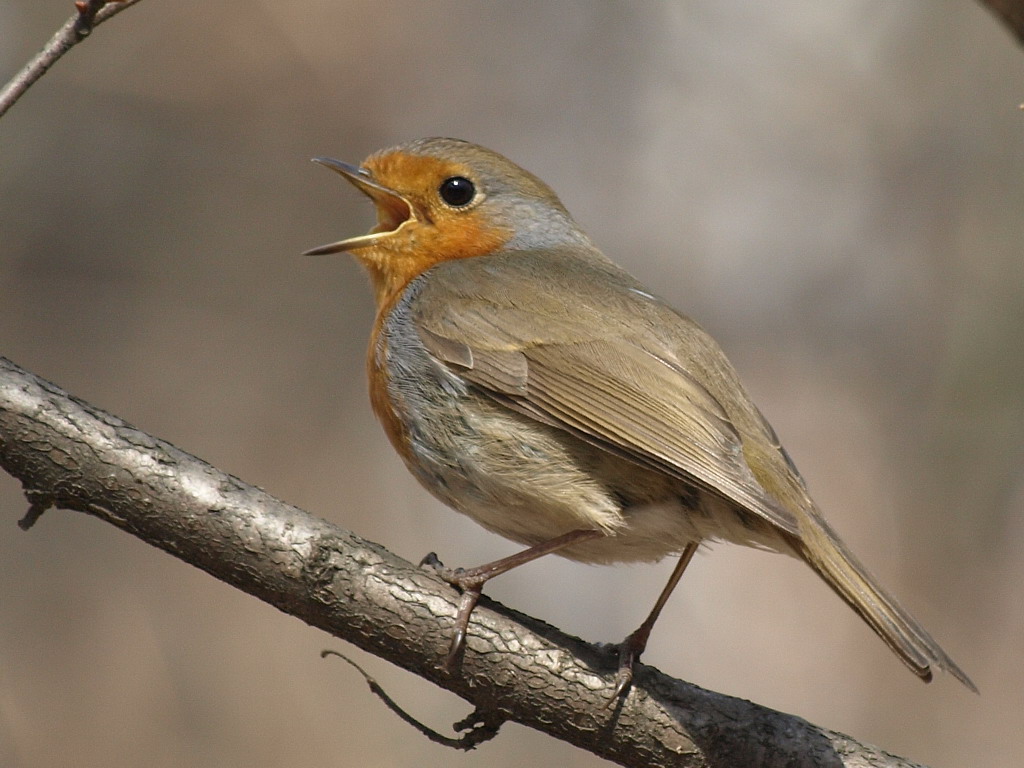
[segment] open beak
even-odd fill
[[[320,246],[307,251],[302,255],[326,255],[368,247],[391,235],[407,222],[415,219],[412,205],[395,191],[374,181],[366,170],[331,158],[319,157],[312,160],[337,172],[371,199],[376,207],[378,222],[367,234]]]

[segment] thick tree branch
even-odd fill
[[[416,567],[378,546],[287,504],[87,404],[0,357],[0,466],[22,482],[34,517],[48,507],[63,507],[96,516],[319,628],[420,675],[468,700],[489,721],[512,719],[626,766],[909,766],[913,764],[794,717],[693,686],[641,665],[634,690],[617,709],[604,708],[614,681],[615,660],[608,651],[565,634],[541,622],[485,600],[474,614],[465,656],[455,674],[443,670],[458,595],[429,572]]]
[[[0,117],[60,58],[75,45],[89,35],[93,28],[141,0],[84,0],[76,4],[76,11],[53,36],[39,53],[28,62],[0,91]]]

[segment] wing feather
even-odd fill
[[[529,311],[485,278],[494,268],[484,258],[445,263],[431,272],[420,291],[432,300],[415,302],[414,318],[422,340],[430,354],[485,393],[514,410],[560,428],[627,459],[706,488],[759,515],[788,533],[799,534],[795,516],[759,484],[744,457],[743,438],[721,402],[688,370],[687,361],[656,332],[637,334],[637,320],[652,329],[659,315],[676,323],[690,323],[647,293],[638,291],[625,273],[611,272],[623,285],[609,281],[610,264],[590,265],[593,274],[575,262],[574,281],[533,281]],[[529,271],[521,274],[520,285],[531,282]],[[507,261],[513,271],[524,262]],[[595,295],[602,299],[602,307],[592,304]],[[574,297],[570,291],[582,285]]]

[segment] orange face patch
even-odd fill
[[[440,159],[398,152],[370,157],[364,164],[377,183],[392,190],[410,205],[410,219],[395,223],[393,210],[379,211],[376,232],[392,228],[392,233],[352,252],[369,271],[374,285],[379,311],[386,311],[410,281],[431,267],[444,261],[480,256],[497,251],[512,237],[512,228],[475,202],[464,208],[449,207],[441,199],[437,190],[445,180],[455,176],[474,178],[468,166]]]

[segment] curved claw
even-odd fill
[[[650,628],[644,624],[622,642],[619,648],[618,671],[616,677],[616,684],[612,695],[606,703],[604,708],[609,708],[618,702],[628,694],[633,682],[635,667],[646,647],[650,632]]]
[[[631,664],[626,666],[620,666],[616,678],[616,685],[612,694],[604,705],[605,709],[610,708],[626,697],[632,685],[633,675],[633,668]]]
[[[438,571],[444,569],[444,565],[439,559],[436,553],[432,551],[426,554],[421,560],[417,566],[421,568],[426,568]]]
[[[459,657],[465,645],[466,635],[466,631],[462,627],[457,626],[454,631],[449,649],[445,659],[445,669],[449,672],[453,672]]]
[[[450,647],[445,662],[445,667],[449,672],[453,671],[458,660],[465,646],[470,617],[481,596],[481,585],[467,587],[461,596],[455,619],[455,627]]]

